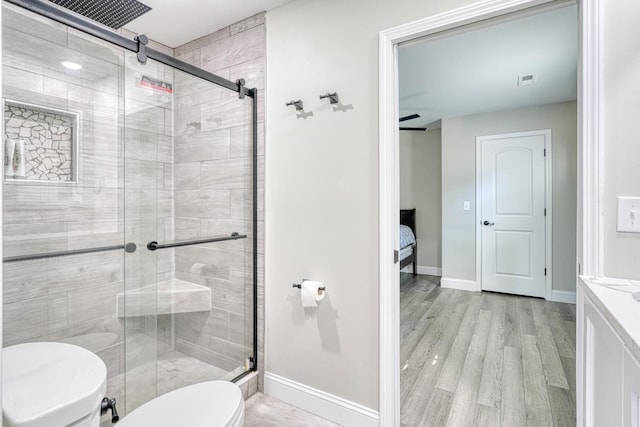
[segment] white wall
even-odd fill
[[[640,18],[640,2],[625,0],[605,0],[603,9],[604,43],[603,61],[604,141],[604,169],[602,187],[602,223],[604,242],[604,275],[611,277],[639,279],[640,275],[640,234],[616,233],[617,196],[629,196],[640,197],[640,39],[638,35],[638,22]]]
[[[577,109],[576,102],[561,103],[492,113],[442,119],[442,209],[442,234],[443,246],[442,261],[443,277],[475,281],[476,277],[476,207],[475,203],[476,181],[476,136],[545,129],[552,129],[552,149],[553,237],[552,241],[553,263],[553,290],[575,291],[576,241],[577,123]],[[471,201],[471,210],[463,211],[463,201]]]
[[[374,409],[378,408],[378,109],[378,33],[382,30],[468,4],[472,0],[449,0],[445,2],[414,0],[381,1],[359,0],[297,0],[267,13],[267,118],[265,218],[266,336],[266,370]],[[316,313],[305,313],[299,305],[299,292],[290,285],[304,278],[326,281],[327,296]],[[345,104],[353,104],[355,110],[345,113],[332,113],[327,101],[319,102],[318,95],[336,90]],[[316,116],[306,120],[296,120],[293,107],[285,107],[285,102],[301,98]]]
[[[432,130],[400,132],[399,152],[400,174],[400,209],[407,209],[416,208],[416,223],[418,266],[437,268],[441,268],[441,242],[442,236],[441,209],[441,129]]]

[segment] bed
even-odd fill
[[[401,270],[412,263],[413,266],[413,274],[417,275],[417,242],[415,237],[416,235],[416,221],[415,217],[416,209],[400,209],[400,249],[399,253],[400,267]]]

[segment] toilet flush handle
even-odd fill
[[[119,416],[117,412],[116,405],[116,399],[114,398],[110,399],[106,397],[102,400],[101,405],[101,415],[102,415],[106,414],[108,410],[111,410],[112,417],[110,421],[114,424],[118,422],[119,420]]]

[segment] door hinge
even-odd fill
[[[546,218],[547,214],[547,208],[544,208],[544,215]]]
[[[581,275],[581,265],[582,264],[578,263],[578,275]]]
[[[547,268],[545,268],[544,271],[544,275],[547,276]]]
[[[399,254],[398,250],[394,250],[394,264],[397,263],[398,263],[399,258]]]
[[[544,156],[546,157],[547,152],[546,148],[542,151],[544,152]]]

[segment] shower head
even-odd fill
[[[136,0],[48,0],[51,2],[114,29],[118,29],[147,12],[152,8]]]

